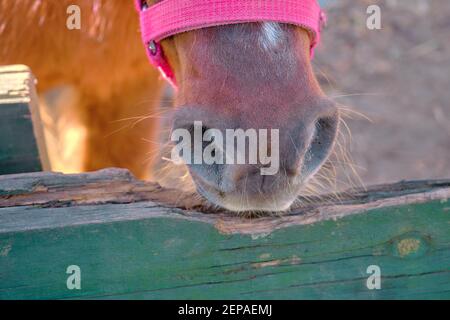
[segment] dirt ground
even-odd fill
[[[324,32],[323,41],[318,51],[314,62],[320,81],[326,92],[338,102],[366,115],[371,121],[365,120],[362,116],[346,120],[352,132],[350,151],[364,184],[382,183],[406,179],[450,178],[450,0],[388,0],[384,1],[368,0],[329,0],[327,9],[328,17],[328,26]],[[366,9],[372,3],[381,7],[382,30],[369,30],[366,26]]]

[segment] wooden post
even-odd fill
[[[50,168],[46,150],[42,126],[40,119],[37,94],[35,88],[35,79],[28,67],[21,65],[14,65],[10,66],[0,67],[0,174],[30,172],[45,170]]]
[[[283,215],[246,219],[221,210],[214,210],[195,196],[161,188],[156,184],[135,180],[126,170],[110,169],[88,174],[68,175],[49,173],[18,174],[0,177],[0,299],[85,298],[114,298],[255,299],[303,299],[320,298],[381,299],[450,298],[450,180],[406,182],[353,191],[338,198],[325,196]],[[74,267],[79,267],[81,290],[66,285]],[[380,289],[373,287],[373,272],[377,267],[381,273]]]

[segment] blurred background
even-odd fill
[[[313,63],[318,78],[324,91],[345,110],[346,123],[351,134],[346,133],[347,127],[343,126],[345,148],[353,160],[353,166],[361,179],[352,177],[349,184],[345,173],[340,173],[339,180],[344,182],[337,187],[342,188],[362,184],[366,185],[416,179],[450,178],[450,0],[319,0],[327,13],[328,23]],[[72,116],[66,111],[76,108],[78,101],[77,93],[69,89],[57,88],[45,95],[41,101],[44,126],[51,128],[67,127],[67,122],[58,120],[65,114],[72,122]],[[53,158],[61,157],[65,159],[64,169],[77,168],[78,160],[75,156],[72,165],[70,156],[80,144],[77,139],[71,138],[73,151],[65,145],[51,150]],[[367,8],[372,5],[379,5],[381,12],[381,30],[369,30],[366,24],[368,16]],[[175,182],[164,182],[166,171],[157,177],[163,185],[179,187],[178,178],[185,175],[185,168],[171,168]],[[168,88],[163,104],[166,109],[171,103],[173,93]],[[55,141],[61,138],[52,132],[45,137],[53,145],[60,146]],[[117,134],[121,130],[111,130],[111,135],[104,139],[107,145],[112,134]],[[142,61],[142,68],[151,69],[146,61]],[[123,122],[114,122],[119,129],[123,126]],[[167,161],[161,161],[161,168],[167,165]],[[84,131],[77,131],[78,135],[83,136]],[[63,154],[62,149],[66,150],[68,155]],[[58,166],[55,171],[63,171]]]
[[[382,183],[408,179],[450,178],[450,0],[386,0],[382,1],[366,0],[323,0],[328,17],[328,25],[323,34],[323,40],[316,54],[314,65],[324,91],[339,103],[356,111],[347,113],[350,117],[346,121],[351,131],[351,139],[347,145],[363,184]],[[367,7],[374,4],[381,8],[381,30],[370,30],[366,27]]]

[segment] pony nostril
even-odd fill
[[[338,115],[320,118],[316,121],[314,134],[310,145],[305,154],[301,171],[303,177],[308,177],[316,172],[321,167],[328,157],[333,147],[337,132],[338,126]]]
[[[173,127],[173,131],[180,130],[187,133],[188,138],[183,138],[183,145],[186,140],[188,143],[187,149],[183,149],[182,154],[186,151],[190,153],[188,157],[183,159],[194,179],[200,180],[204,184],[216,188],[220,185],[223,178],[223,173],[225,165],[223,145],[221,140],[222,132],[218,129],[214,129],[204,125],[201,121],[194,121],[193,123],[189,121],[177,121]],[[175,144],[180,144],[180,141],[174,141]],[[179,148],[175,152],[180,153]]]

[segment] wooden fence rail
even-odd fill
[[[50,173],[35,173],[0,176],[0,299],[41,299],[45,298],[64,299],[84,298],[99,299],[138,298],[273,299],[281,298],[292,299],[335,298],[371,299],[450,298],[450,180],[405,182],[349,192],[339,198],[323,196],[285,214],[249,219],[211,208],[193,195],[165,189],[155,184],[136,180],[125,170],[109,169],[89,174],[69,175]],[[79,267],[81,289],[68,289],[67,282],[73,280],[69,266]],[[381,289],[370,289],[374,280],[372,272],[379,269],[381,276]]]

